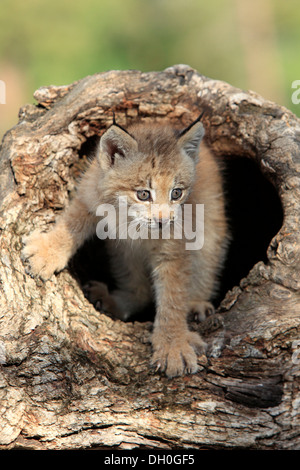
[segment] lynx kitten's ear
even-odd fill
[[[199,156],[199,149],[201,141],[204,136],[205,132],[204,128],[201,122],[199,122],[199,118],[179,134],[178,144],[183,151],[197,163]]]
[[[131,154],[132,152],[137,151],[138,146],[136,141],[126,130],[119,126],[114,123],[102,136],[100,140],[99,150],[99,154],[98,156],[101,166],[106,169],[114,165],[121,158],[125,158]]]

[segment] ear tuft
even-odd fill
[[[135,139],[124,129],[117,124],[113,124],[102,136],[100,140],[99,153],[98,157],[101,165],[105,168],[111,167],[116,163],[119,158],[124,158],[128,157],[131,153],[137,150],[137,143]]]
[[[203,125],[198,118],[193,124],[183,131],[180,134],[178,141],[180,148],[191,158],[196,161],[198,160],[199,156],[199,152],[200,144],[205,134],[205,131]]]

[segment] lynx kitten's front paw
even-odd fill
[[[68,257],[65,250],[63,249],[62,242],[58,237],[53,235],[53,232],[45,233],[41,233],[38,231],[34,231],[31,235],[24,237],[23,242],[26,243],[22,253],[24,257],[29,259],[32,274],[38,275],[45,280],[49,279],[54,273],[54,272],[62,270],[66,265],[68,261]]]
[[[152,337],[153,355],[151,363],[153,367],[166,373],[168,377],[182,376],[185,373],[196,373],[198,369],[197,360],[197,355],[205,354],[206,344],[201,338],[198,333],[186,330],[171,339],[166,336],[168,335],[158,332],[154,332]]]

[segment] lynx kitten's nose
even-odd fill
[[[169,218],[163,218],[153,217],[154,222],[160,226],[158,227],[162,227],[162,226],[167,224],[169,222]]]

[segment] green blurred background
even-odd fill
[[[299,56],[300,34],[300,0],[83,0],[0,0],[0,80],[6,84],[6,104],[0,104],[0,135],[17,122],[18,108],[28,102],[33,102],[32,93],[40,86],[53,84],[58,85],[67,84],[91,74],[111,69],[138,69],[143,71],[160,70],[177,63],[188,64],[206,76],[226,81],[240,88],[254,90],[267,98],[286,106],[300,116],[300,105],[292,103],[292,82],[300,78]]]

